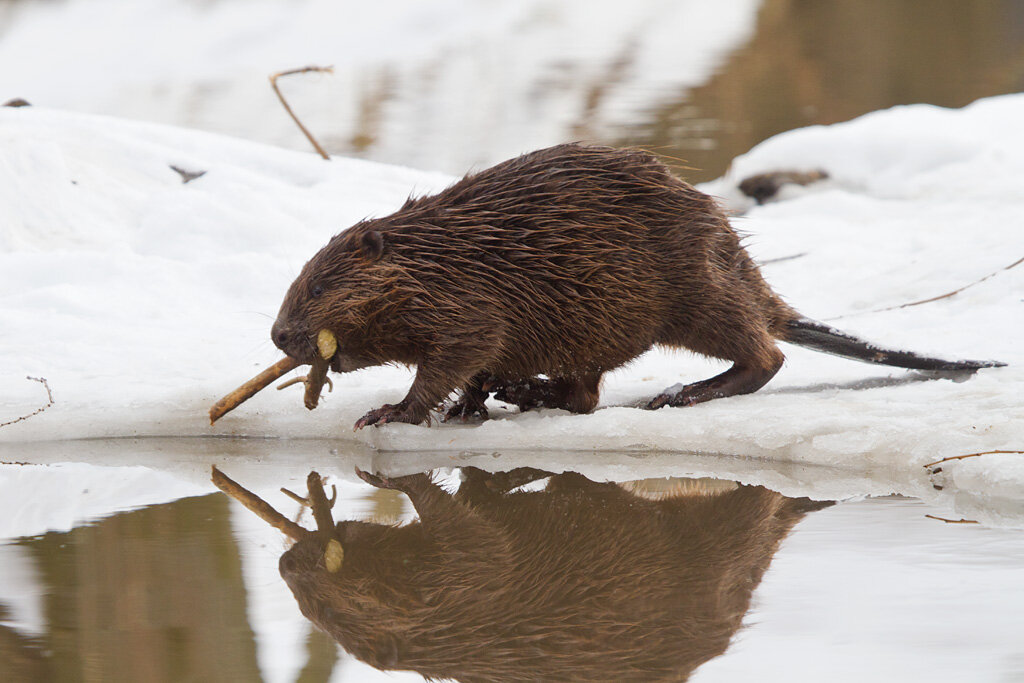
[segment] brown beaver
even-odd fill
[[[305,615],[356,657],[382,669],[416,671],[429,678],[471,681],[543,681],[684,680],[700,664],[724,652],[748,609],[752,595],[784,537],[806,513],[832,504],[789,498],[755,485],[649,500],[609,483],[597,483],[573,472],[552,476],[544,491],[510,491],[514,486],[549,473],[524,468],[494,475],[466,467],[463,484],[454,496],[432,483],[424,473],[392,479],[360,473],[369,483],[406,492],[421,519],[401,527],[352,521],[339,522],[328,535],[307,531],[279,560],[280,571]],[[342,545],[332,564],[325,547],[332,542]]]
[[[648,408],[691,405],[711,399],[756,391],[780,369],[784,358],[776,339],[870,362],[924,370],[961,371],[1001,365],[995,362],[947,361],[878,348],[803,317],[771,291],[714,200],[671,174],[653,155],[639,150],[565,144],[530,153],[468,176],[436,195],[408,200],[397,213],[361,222],[336,236],[307,263],[287,293],[271,332],[274,343],[299,363],[313,362],[318,332],[329,329],[338,341],[329,365],[336,373],[393,361],[417,366],[416,377],[401,403],[372,410],[356,422],[356,427],[395,421],[419,423],[452,392],[462,389],[462,397],[448,415],[483,415],[488,390],[524,408],[542,406],[587,413],[597,405],[601,375],[628,362],[659,343],[734,362],[730,369],[713,378],[669,389],[650,401]]]

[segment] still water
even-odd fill
[[[958,108],[982,97],[1024,90],[1024,4],[1015,0],[835,0],[828,2],[797,0],[766,0],[760,7],[753,37],[733,51],[704,84],[679,92],[676,99],[647,111],[645,117],[616,134],[610,142],[650,146],[685,159],[688,169],[679,171],[693,181],[710,180],[722,174],[732,159],[764,139],[793,128],[840,122],[874,111],[902,104],[925,103]]]
[[[315,118],[327,102],[351,98],[351,116],[338,112],[337,121],[319,120],[316,125],[331,152],[461,174],[469,168],[493,164],[518,151],[571,140],[642,146],[657,152],[691,183],[719,178],[734,158],[772,135],[804,126],[835,123],[901,104],[925,103],[960,108],[979,98],[1024,90],[1024,4],[1016,0],[893,0],[765,0],[751,10],[753,29],[725,50],[699,48],[708,33],[733,31],[732,25],[715,23],[696,6],[652,9],[644,28],[632,29],[629,17],[605,51],[574,53],[574,44],[586,41],[587,22],[563,8],[566,24],[551,40],[565,41],[565,57],[540,38],[536,44],[512,34],[464,49],[452,49],[428,65],[405,60],[360,70],[356,84],[317,82],[293,85],[295,98],[310,97],[304,111]],[[654,29],[662,21],[677,37],[668,41]],[[715,65],[697,77],[697,64],[710,60]],[[461,81],[450,74],[467,72],[477,75]],[[306,149],[293,133],[287,144]],[[518,78],[530,84],[517,90]]]
[[[197,128],[311,152],[311,147],[271,93],[267,76],[312,63],[332,64],[335,72],[283,78],[280,86],[305,124],[329,152],[461,175],[525,151],[572,140],[643,145],[663,155],[692,183],[718,177],[735,157],[771,135],[802,126],[834,123],[900,104],[926,103],[959,108],[979,98],[1024,90],[1024,4],[1017,0],[734,0],[723,2],[640,0],[495,0],[464,2],[390,0],[357,7],[315,0],[302,3],[264,2],[257,13],[243,0],[166,1],[138,0],[108,14],[91,10],[87,0],[0,2],[0,101],[22,96],[39,105]]]
[[[352,473],[361,456],[331,456],[318,467],[338,492],[333,514],[345,555],[339,571],[325,571],[322,540],[312,540],[312,556],[280,562],[291,543],[283,534],[205,482],[200,469],[175,465],[197,454],[187,445],[170,458],[165,447],[136,454],[136,462],[162,463],[157,469],[56,463],[0,466],[7,511],[0,548],[0,679],[7,681],[310,681],[423,680],[418,673],[461,680],[864,680],[1024,681],[1024,644],[1019,637],[1024,611],[1024,532],[967,523],[913,499],[890,497],[818,501],[724,480],[679,478],[601,484],[571,472],[555,475],[522,466],[496,475],[472,468],[434,470],[435,487],[423,474],[363,482]],[[306,467],[213,456],[202,454],[300,526],[317,528],[308,511],[278,490],[276,483],[304,496]],[[313,626],[303,612],[318,620],[346,649]],[[623,455],[619,470],[627,473],[632,458]],[[409,469],[417,454],[399,454]]]

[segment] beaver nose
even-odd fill
[[[298,568],[298,564],[294,558],[289,553],[285,553],[279,560],[279,571],[282,576],[295,572]]]
[[[272,327],[271,333],[271,337],[276,346],[282,350],[286,350],[285,347],[291,337],[291,331],[279,321],[275,321]]]

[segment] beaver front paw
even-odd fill
[[[422,422],[425,418],[421,411],[415,410],[408,400],[404,400],[398,404],[386,404],[377,409],[369,411],[354,424],[354,431],[370,425],[383,424],[394,422],[404,422],[414,424]]]

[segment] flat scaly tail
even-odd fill
[[[887,349],[845,333],[821,322],[806,318],[801,317],[788,320],[784,326],[783,340],[813,350],[865,362],[918,370],[956,372],[963,371],[975,371],[982,368],[1001,367],[1007,364],[998,361],[948,360],[922,356],[913,352]]]

